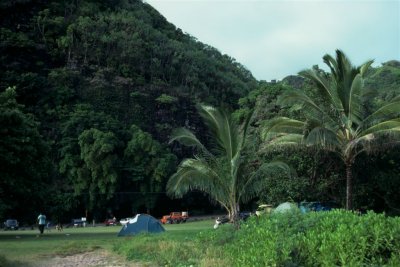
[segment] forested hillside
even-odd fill
[[[186,154],[178,147],[167,147],[167,142],[172,129],[185,125],[194,129],[202,129],[194,105],[199,102],[236,107],[238,99],[256,87],[257,83],[248,70],[228,56],[184,33],[171,24],[149,5],[138,1],[0,1],[0,78],[2,131],[12,132],[13,140],[1,138],[1,159],[0,214],[31,218],[40,207],[54,214],[64,214],[68,211],[79,210],[80,217],[84,212],[98,210],[98,217],[102,218],[119,209],[127,213],[139,211],[149,211],[155,208],[160,198],[165,198],[164,187],[166,180],[176,167],[177,160]],[[23,201],[36,204],[26,206]]]
[[[248,70],[229,56],[185,33],[171,24],[151,6],[139,0],[89,0],[83,1],[5,0],[0,3],[0,218],[15,217],[28,224],[32,224],[39,211],[46,212],[52,219],[66,222],[72,218],[86,216],[90,219],[102,220],[109,216],[126,217],[138,212],[148,212],[158,216],[173,208],[204,212],[214,208],[203,194],[196,192],[186,195],[183,200],[171,200],[164,194],[168,178],[176,171],[178,164],[183,158],[192,156],[192,150],[168,141],[173,129],[184,126],[197,133],[206,144],[209,139],[196,109],[197,104],[204,103],[235,110],[236,119],[242,120],[255,108],[250,131],[254,141],[255,164],[283,156],[297,172],[298,176],[290,178],[278,176],[265,180],[268,189],[260,197],[260,201],[276,204],[289,198],[295,201],[309,200],[334,201],[340,205],[344,194],[342,170],[339,160],[328,153],[303,150],[267,150],[263,141],[262,124],[278,115],[302,117],[299,107],[283,108],[276,103],[280,94],[289,88],[304,89],[318,99],[312,83],[294,74],[276,83],[255,80]],[[355,194],[357,207],[370,208],[397,213],[400,209],[400,199],[395,191],[400,185],[400,152],[388,151],[382,154],[364,155],[358,162],[358,190]],[[400,94],[400,62],[393,60],[369,70],[365,84],[376,97],[366,108],[378,107]]]

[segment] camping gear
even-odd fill
[[[275,208],[273,212],[276,213],[294,212],[299,211],[299,209],[295,203],[287,202],[283,202],[285,203],[282,203]]]
[[[302,213],[306,213],[312,211],[328,211],[332,210],[332,208],[333,204],[318,202],[301,202],[299,205],[299,207]]]
[[[268,214],[270,214],[272,212],[273,208],[273,206],[269,204],[260,204],[255,212],[257,216],[259,216],[265,213]]]
[[[124,225],[118,234],[118,236],[130,236],[135,235],[141,233],[155,233],[164,232],[165,230],[159,221],[153,217],[149,215],[145,214],[137,214],[136,217],[128,221],[128,223]]]
[[[217,218],[214,225],[214,229],[216,229],[220,226],[219,225],[227,223],[230,221],[228,217],[226,216],[222,216],[224,217],[217,217]]]

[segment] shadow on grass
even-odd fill
[[[18,261],[11,261],[7,260],[5,256],[1,255],[0,256],[0,266],[3,267],[18,267],[22,266],[29,267],[34,267],[30,263]]]
[[[104,230],[100,229],[87,229],[73,230],[62,232],[48,232],[41,235],[34,231],[24,231],[0,232],[0,267],[26,266],[29,267],[33,266],[38,267],[34,263],[44,259],[48,259],[57,256],[64,257],[105,248],[111,248],[114,243],[118,241],[116,230],[108,229]]]
[[[112,232],[82,232],[60,233],[47,233],[42,235],[34,233],[15,232],[11,233],[0,233],[0,242],[5,241],[16,241],[14,242],[22,241],[26,242],[29,241],[36,242],[40,240],[45,240],[49,241],[54,240],[84,240],[91,241],[89,240],[108,239],[112,239],[117,238],[117,234]]]

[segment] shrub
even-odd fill
[[[305,214],[294,213],[278,214],[251,219],[237,234],[233,242],[225,247],[225,252],[237,266],[375,266],[399,266],[400,256],[400,218],[387,217],[383,214],[370,213],[360,216],[352,212],[339,210],[328,212],[313,212]]]
[[[311,212],[303,215],[299,211],[280,214],[266,215],[259,217],[251,217],[235,232],[233,225],[223,225],[216,230],[209,228],[200,231],[183,232],[173,231],[160,235],[141,235],[121,240],[114,249],[129,259],[152,262],[162,266],[304,266],[400,266],[400,217],[387,217],[383,214],[378,214],[371,212],[364,215],[359,215],[352,212],[341,210],[336,210],[328,212]]]

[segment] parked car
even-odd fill
[[[239,218],[244,221],[248,219],[252,214],[252,213],[248,211],[244,211],[239,213]]]
[[[116,226],[117,224],[117,223],[116,219],[106,219],[104,222],[105,226]]]
[[[189,219],[188,212],[183,211],[185,212],[172,212],[168,215],[164,215],[161,219],[160,222],[163,224],[184,223]]]
[[[7,219],[4,223],[4,230],[18,230],[19,226],[19,224],[17,220],[13,219]]]
[[[84,227],[85,225],[85,221],[84,221],[81,219],[72,219],[70,224],[66,227]]]

